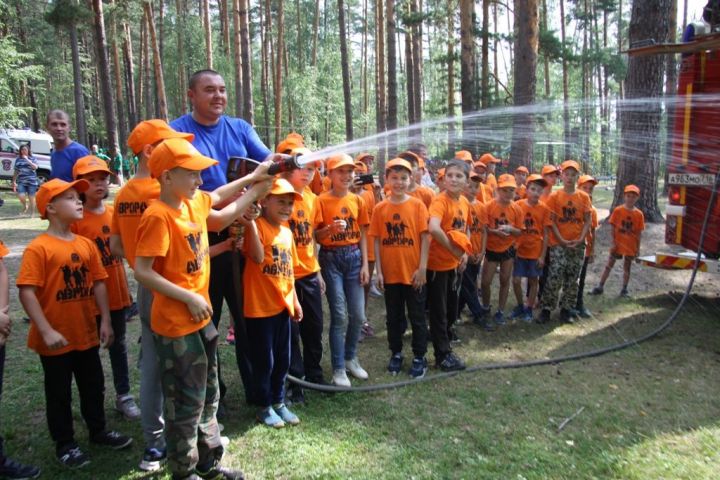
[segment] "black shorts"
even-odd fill
[[[616,260],[619,260],[624,258],[635,259],[636,257],[637,256],[627,255],[622,255],[617,253],[613,251],[610,251],[610,256]]]
[[[500,263],[505,261],[514,259],[516,255],[516,250],[514,247],[510,247],[510,248],[502,252],[498,252],[487,250],[485,257],[487,261],[493,262]]]

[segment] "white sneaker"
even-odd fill
[[[337,386],[342,387],[351,387],[351,383],[344,369],[339,369],[333,371],[332,383]]]
[[[116,410],[122,414],[126,419],[131,420],[136,420],[140,418],[141,412],[139,408],[135,402],[132,395],[126,394],[127,395],[118,396],[116,399]]]
[[[226,449],[230,443],[230,441],[229,437],[225,436],[222,436],[220,437],[221,441],[221,445],[222,445],[224,449]]]
[[[381,292],[373,281],[370,285],[369,295],[376,298],[383,297],[384,295],[382,291]]]
[[[351,360],[346,360],[346,370],[350,372],[350,374],[357,378],[361,380],[367,380],[369,376],[367,372],[361,367],[356,357]]]

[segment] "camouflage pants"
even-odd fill
[[[218,333],[211,321],[207,326],[200,330],[182,337],[174,338],[155,335],[155,343],[161,374],[162,389],[165,398],[164,411],[166,425],[165,430],[169,468],[174,475],[187,475],[192,472],[198,463],[203,464],[219,459],[224,455],[216,416],[219,400],[219,391],[216,360]]]
[[[581,245],[571,248],[563,247],[558,245],[550,248],[550,261],[548,274],[541,300],[543,309],[553,310],[557,305],[559,295],[560,297],[560,308],[570,309],[574,308],[576,302],[578,289],[577,280],[583,263],[585,246]],[[562,295],[560,296],[560,290],[562,287]]]

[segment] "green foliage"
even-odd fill
[[[84,22],[90,20],[92,17],[92,13],[86,8],[72,0],[56,0],[52,9],[45,14],[45,20],[52,25],[56,27],[65,27],[70,25]]]
[[[16,105],[17,91],[25,87],[29,82],[41,79],[41,68],[35,65],[29,64],[34,59],[31,54],[22,53],[18,51],[16,41],[11,37],[0,38],[0,87],[0,127],[22,126],[23,118],[29,113],[30,107]]]

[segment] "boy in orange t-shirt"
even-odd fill
[[[432,237],[428,261],[428,280],[427,284],[430,327],[430,334],[433,344],[436,365],[443,371],[453,371],[466,369],[464,362],[452,351],[451,342],[457,339],[452,327],[458,317],[458,302],[460,290],[460,282],[457,276],[462,274],[468,260],[468,255],[462,247],[450,239],[451,234],[467,235],[470,218],[470,204],[463,194],[469,175],[469,167],[464,161],[452,160],[444,168],[444,191],[435,197],[429,211],[430,219],[428,229]]]
[[[596,231],[598,227],[598,216],[596,208],[593,205],[591,215],[591,226],[586,239],[586,246],[584,258],[578,282],[578,291],[576,304],[574,309],[580,318],[591,318],[591,313],[584,305],[584,289],[588,266],[594,261],[594,247]],[[594,188],[598,182],[595,178],[589,175],[582,175],[578,181],[578,189],[583,191],[590,197],[591,201]]]
[[[624,190],[624,204],[615,208],[610,217],[612,240],[609,257],[598,286],[594,288],[591,294],[598,295],[603,293],[604,286],[617,259],[624,258],[623,269],[623,285],[620,293],[621,297],[630,298],[627,289],[630,277],[632,262],[639,254],[642,233],[645,227],[643,213],[635,205],[640,195],[640,189],[634,185],[627,185]]]
[[[422,201],[422,202],[428,209],[436,193],[430,188],[419,183],[418,183],[417,179],[422,177],[422,170],[420,167],[420,162],[423,162],[422,158],[417,154],[408,150],[398,154],[398,158],[404,159],[410,163],[413,169],[412,175],[410,179],[410,184],[406,192],[409,195]]]
[[[580,175],[580,165],[571,159],[561,163],[563,188],[552,193],[546,203],[551,213],[550,260],[546,283],[541,299],[542,309],[537,323],[549,322],[551,311],[557,307],[559,297],[561,322],[573,323],[576,315],[573,309],[576,301],[578,285],[577,280],[583,261],[585,249],[585,240],[590,229],[592,205],[590,198],[585,192],[576,189],[576,183]],[[562,296],[559,295],[562,288]]]
[[[47,231],[34,239],[25,249],[16,282],[19,289],[19,298],[31,321],[27,346],[39,354],[44,374],[47,421],[51,436],[56,445],[56,457],[65,467],[78,468],[88,464],[89,460],[76,443],[74,437],[71,403],[71,385],[74,376],[80,394],[81,412],[89,430],[91,442],[117,449],[128,447],[133,440],[119,433],[106,430],[104,407],[104,378],[99,353],[99,344],[106,348],[112,344],[113,338],[105,280],[107,276],[96,245],[87,238],[74,234],[69,226],[83,217],[83,208],[79,194],[90,188],[86,179],[69,183],[55,178],[40,186],[36,198],[38,211],[41,218],[50,220]],[[95,314],[99,310],[100,326],[98,330]]]
[[[494,192],[492,187],[486,183],[487,179],[487,167],[482,161],[475,161],[472,168],[474,173],[479,179],[479,186],[477,190],[476,199],[481,203],[485,204],[490,202],[494,197]]]
[[[412,343],[413,359],[409,373],[412,378],[422,378],[427,370],[427,324],[425,319],[426,275],[429,246],[429,236],[427,232],[428,216],[427,210],[419,199],[409,196],[406,191],[411,181],[412,165],[404,159],[396,158],[386,163],[385,184],[390,186],[390,196],[376,206],[368,235],[374,241],[379,260],[376,264],[378,284],[385,292],[384,298],[386,307],[388,340],[391,356],[387,369],[394,376],[402,370],[402,338],[409,318],[412,329]]]
[[[202,183],[201,171],[218,162],[202,155],[186,139],[170,138],[155,147],[148,162],[151,175],[160,182],[160,197],[145,210],[138,229],[135,268],[136,279],[154,292],[151,319],[165,400],[167,457],[170,470],[175,477],[184,478],[196,472],[203,478],[216,478],[222,474],[231,479],[241,475],[218,465],[223,451],[216,415],[219,399],[217,372],[217,350],[218,332],[211,321],[212,313],[208,291],[210,274],[207,230],[220,231],[243,214],[252,203],[262,197],[269,189],[268,162],[259,166],[251,175],[222,186],[210,193],[196,191]],[[212,205],[223,204],[235,197],[250,180],[259,180],[252,188],[220,210],[212,210]]]
[[[529,170],[524,166],[520,166],[514,171],[514,176],[517,186],[518,186],[515,193],[515,201],[520,200],[526,198],[527,182],[527,178],[530,174]]]
[[[108,292],[111,323],[114,334],[114,342],[109,348],[116,398],[115,405],[117,411],[131,421],[140,418],[140,411],[130,391],[126,336],[126,310],[131,303],[125,271],[121,258],[113,256],[110,250],[110,227],[113,215],[113,206],[105,204],[104,199],[108,196],[110,171],[105,162],[93,155],[78,158],[72,170],[74,180],[85,179],[90,184],[90,188],[80,196],[83,201],[83,218],[71,225],[71,231],[93,241],[100,253],[103,266],[107,274],[106,287]],[[101,319],[97,316],[98,324]]]
[[[298,262],[292,231],[285,225],[291,217],[294,201],[302,201],[302,196],[294,190],[291,184],[285,179],[276,179],[268,195],[262,202],[262,216],[255,221],[246,222],[246,230],[244,248],[247,259],[243,275],[244,295],[244,312],[253,382],[254,396],[260,408],[256,416],[258,421],[270,427],[281,428],[286,424],[297,425],[301,420],[284,405],[284,386],[290,363],[290,321],[301,322],[303,315],[294,286],[294,270]]]
[[[472,316],[473,323],[491,332],[492,328],[483,318],[484,314],[478,295],[478,284],[480,271],[486,248],[487,236],[486,228],[488,223],[484,204],[477,200],[478,191],[482,188],[482,177],[474,172],[470,172],[470,179],[465,188],[464,195],[470,204],[470,220],[468,228],[472,251],[468,258],[468,262],[463,274],[458,310],[459,316],[466,304]]]
[[[365,380],[369,375],[361,366],[357,358],[357,348],[361,327],[365,323],[364,286],[369,280],[366,231],[369,224],[369,213],[363,199],[350,191],[354,175],[354,162],[349,155],[341,153],[330,157],[327,161],[328,174],[331,181],[331,189],[319,196],[312,223],[316,239],[320,245],[319,261],[325,284],[330,313],[329,339],[333,372],[333,384],[349,388],[351,384],[346,373],[346,368],[354,377]]]
[[[499,177],[495,198],[485,206],[487,222],[487,236],[486,255],[482,270],[481,285],[483,315],[487,315],[490,311],[491,287],[494,276],[499,266],[499,288],[498,309],[492,319],[497,326],[505,325],[505,310],[511,279],[513,265],[516,252],[515,246],[516,238],[520,235],[522,226],[522,214],[519,208],[513,201],[515,195],[516,185],[514,177],[508,174],[504,174]]]
[[[538,287],[548,247],[548,229],[550,225],[550,212],[544,204],[538,200],[547,184],[540,175],[531,175],[527,180],[526,198],[516,202],[522,213],[522,231],[517,240],[517,254],[514,262],[513,275],[513,289],[517,302],[517,306],[512,313],[512,318],[520,318],[527,323],[532,321],[532,310],[537,298]],[[525,302],[523,298],[522,278],[527,278],[528,286],[528,294]]]

